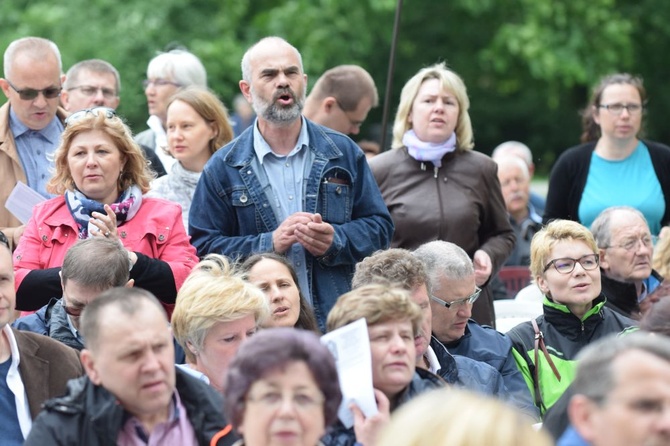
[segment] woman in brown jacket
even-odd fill
[[[473,307],[473,318],[479,323],[493,325],[494,317],[491,293],[486,286],[493,275],[502,265],[513,249],[515,238],[509,222],[497,175],[496,165],[488,156],[473,151],[473,132],[468,112],[469,101],[464,83],[458,75],[441,63],[423,69],[410,79],[403,88],[393,130],[393,149],[370,160],[370,165],[395,225],[392,246],[412,250],[429,241],[443,240],[458,244],[473,259],[477,285],[485,291]]]

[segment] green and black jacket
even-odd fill
[[[605,298],[602,294],[593,300],[593,307],[580,319],[576,316],[564,305],[555,302],[546,297],[543,303],[543,315],[536,318],[539,330],[543,335],[546,348],[560,375],[560,381],[553,371],[543,353],[539,351],[539,388],[545,408],[538,406],[543,414],[562,394],[574,378],[576,366],[575,357],[582,348],[594,341],[613,333],[621,333],[635,329],[636,322],[605,307]],[[535,331],[530,321],[519,325],[507,333],[513,343],[513,354],[535,401],[539,401],[535,394]]]

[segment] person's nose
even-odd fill
[[[104,105],[104,100],[105,100],[102,89],[98,88],[94,96],[94,103],[96,106],[100,106]]]
[[[396,354],[402,354],[406,352],[407,347],[405,342],[399,334],[395,334],[392,338],[391,342],[392,352]]]
[[[286,395],[283,395],[280,403],[278,409],[278,415],[284,418],[294,418],[296,415],[296,407],[292,397],[286,397]]]
[[[358,135],[360,132],[360,126],[355,124],[352,124],[350,128],[349,133],[353,135]]]
[[[145,372],[152,372],[160,368],[160,363],[159,359],[157,355],[153,350],[149,349],[148,353],[146,354],[142,369]]]
[[[92,151],[87,154],[86,159],[86,166],[88,167],[92,167],[97,165],[98,163],[97,157],[94,151]]]
[[[274,285],[270,287],[269,292],[271,299],[272,302],[278,302],[282,300],[283,296],[283,294],[279,288],[275,285]]]
[[[40,92],[37,96],[33,101],[33,105],[40,108],[45,107],[47,104],[47,99],[43,92]]]
[[[460,317],[467,318],[469,319],[472,315],[472,310],[473,304],[469,303],[465,303],[461,305],[460,304],[460,308],[458,308],[458,314]]]

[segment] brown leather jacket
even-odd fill
[[[499,269],[513,250],[515,237],[509,222],[497,175],[497,165],[486,155],[473,151],[457,151],[443,156],[441,168],[435,168],[431,162],[420,162],[410,157],[405,148],[388,151],[370,160],[370,166],[395,225],[395,231],[391,246],[413,250],[425,243],[435,240],[442,240],[454,243],[466,251],[471,258],[479,248],[490,256],[493,267],[492,277]],[[473,310],[473,318],[481,324],[492,325],[494,321],[491,295],[486,286],[482,295]]]

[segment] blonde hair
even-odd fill
[[[402,142],[403,135],[410,129],[411,125],[408,118],[412,110],[413,103],[422,84],[426,81],[432,79],[437,79],[443,89],[453,93],[459,103],[459,115],[455,130],[457,141],[457,150],[462,151],[471,150],[474,146],[474,139],[470,116],[468,111],[470,104],[465,84],[458,74],[448,68],[445,63],[440,63],[422,69],[408,81],[402,89],[400,101],[393,128],[393,139],[392,148],[396,149],[404,146]]]
[[[336,303],[329,313],[327,319],[327,330],[331,331],[364,317],[368,326],[391,321],[407,321],[411,322],[413,333],[417,335],[422,318],[420,307],[412,301],[408,291],[385,284],[369,284],[361,287],[344,294],[338,298]]]
[[[217,150],[232,140],[234,136],[227,109],[225,106],[213,92],[196,86],[192,86],[180,90],[171,97],[166,109],[169,109],[170,105],[176,101],[180,101],[188,105],[207,123],[213,126],[215,131],[215,136],[207,142],[210,154],[214,154]],[[172,155],[168,150],[168,155]]]
[[[195,355],[188,347],[189,343],[197,350],[201,350],[207,333],[215,323],[233,321],[252,314],[258,326],[270,313],[269,305],[263,292],[253,285],[245,281],[234,271],[226,257],[216,254],[209,254],[192,271],[179,290],[172,318],[172,326],[175,338],[184,349],[188,363],[195,363]]]
[[[379,446],[392,446],[396,445],[411,446],[480,446],[485,445],[508,446],[553,446],[553,442],[547,433],[532,428],[531,420],[523,415],[514,408],[492,398],[488,398],[470,392],[449,387],[428,392],[403,405],[392,414],[391,421],[381,432],[377,444]]]
[[[653,269],[657,271],[660,275],[666,278],[670,278],[670,235],[659,239],[657,244],[654,248],[653,261]]]
[[[594,238],[591,232],[584,226],[574,221],[557,219],[551,222],[537,233],[536,233],[531,242],[530,252],[531,256],[530,268],[531,274],[535,280],[543,274],[546,264],[550,261],[549,257],[554,247],[558,242],[572,240],[584,242],[596,255],[599,252]]]
[[[131,131],[118,116],[108,118],[105,113],[93,113],[93,112],[71,123],[67,124],[61,138],[61,142],[54,154],[55,173],[47,184],[47,191],[51,193],[61,195],[67,190],[73,191],[77,187],[70,171],[68,163],[68,153],[73,140],[78,135],[92,131],[100,131],[109,137],[125,161],[123,170],[118,180],[118,191],[123,191],[133,185],[137,185],[144,194],[150,190],[150,183],[154,176],[150,169],[142,151],[138,144],[133,140]]]

